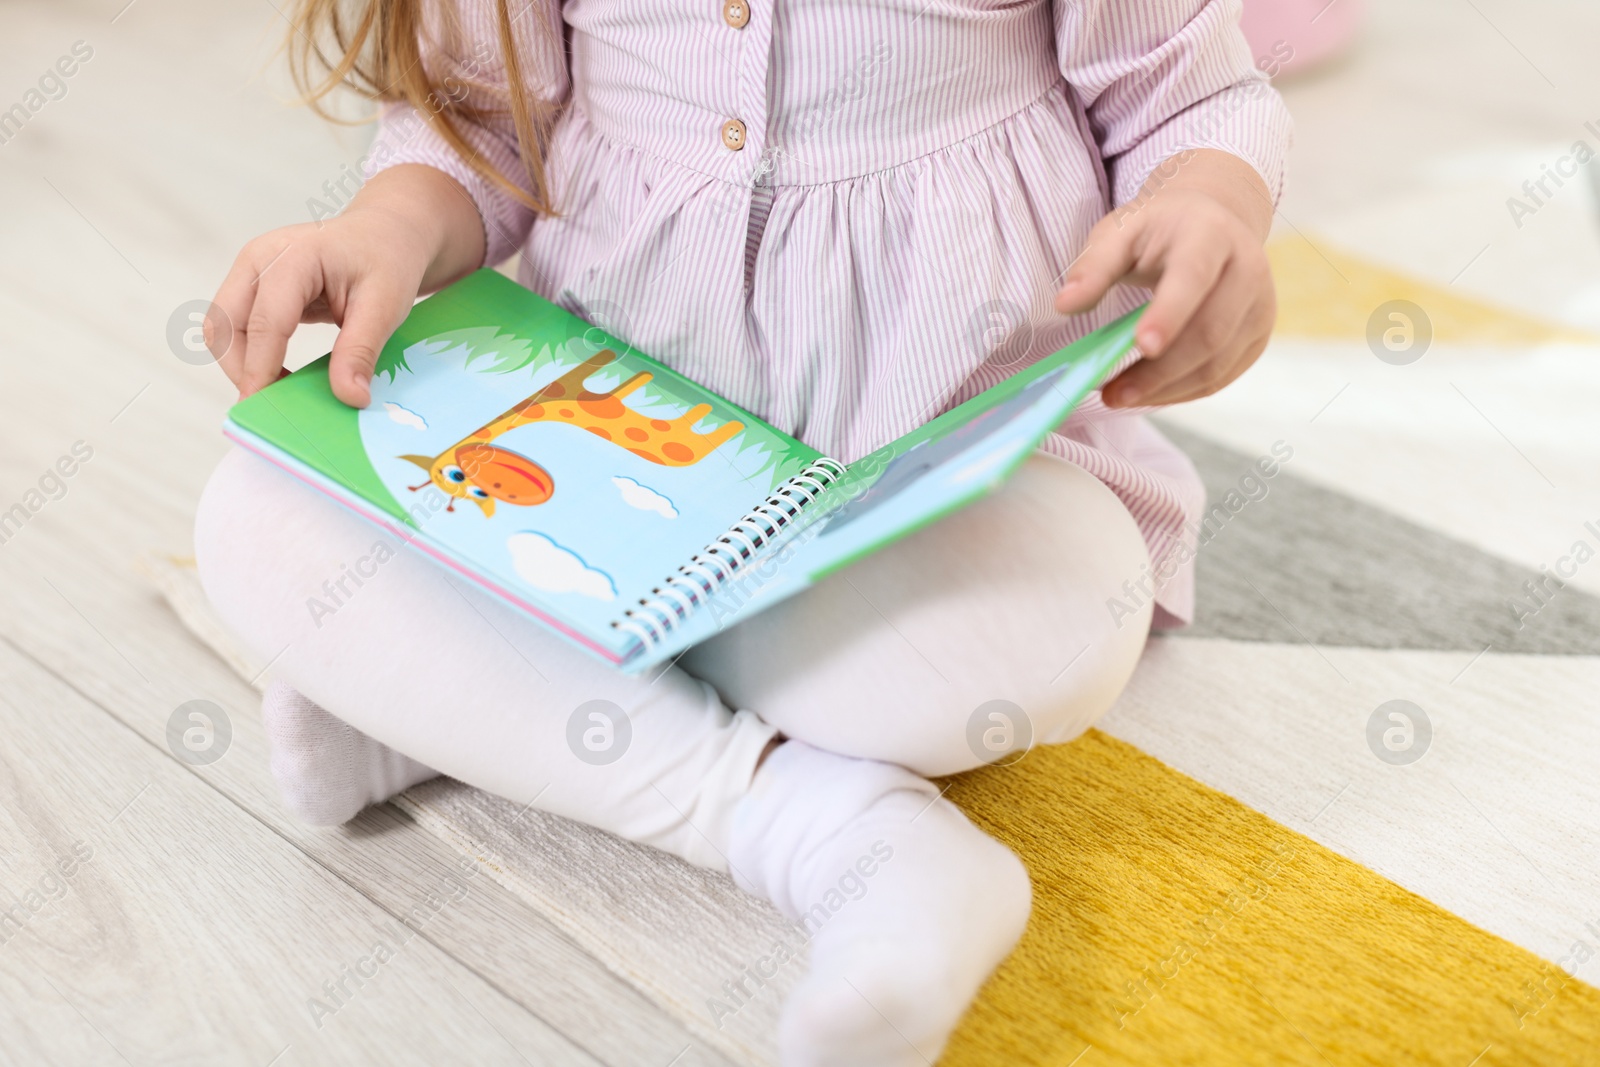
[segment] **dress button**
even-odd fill
[[[748,22],[750,17],[750,11],[747,0],[726,0],[722,12],[725,22],[731,27],[737,29],[743,28]]]
[[[723,125],[721,132],[722,143],[729,149],[736,151],[740,150],[745,146],[746,136],[746,127],[742,122],[736,119],[731,119]]]

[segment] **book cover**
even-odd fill
[[[418,303],[381,352],[367,409],[351,409],[331,394],[326,356],[233,406],[224,430],[230,438],[370,519],[470,582],[511,603],[600,658],[633,671],[658,662],[993,490],[1129,352],[1139,311],[1131,313],[845,467],[499,274],[485,269]]]
[[[669,574],[737,521],[749,508],[821,457],[813,450],[598,329],[491,271],[481,271],[418,304],[381,352],[367,409],[351,409],[331,395],[326,356],[234,406],[226,429],[230,436],[417,544],[463,576],[511,600],[614,663],[627,658],[638,638],[611,625]]]

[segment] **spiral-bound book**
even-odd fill
[[[846,464],[822,454],[629,346],[626,341],[552,304],[493,271],[485,269],[420,302],[382,350],[367,409],[349,408],[331,394],[326,355],[232,407],[224,431],[230,438],[376,523],[373,552],[349,565],[333,590],[308,590],[308,612],[333,612],[399,550],[418,550],[613,665],[629,671],[646,669],[973,500],[998,485],[1131,349],[1136,310],[868,455]]]

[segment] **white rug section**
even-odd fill
[[[1569,0],[1474,11],[1448,0],[1370,4],[1360,46],[1324,76],[1298,79],[1281,86],[1298,128],[1277,236],[1301,236],[1481,301],[1568,325],[1600,331],[1600,204],[1584,175],[1547,186],[1536,214],[1516,222],[1506,204],[1582,140],[1598,152],[1600,115],[1567,104],[1596,98],[1600,68],[1581,52],[1600,24],[1597,5]],[[1585,521],[1600,518],[1600,439],[1592,418],[1600,403],[1599,349],[1464,351],[1440,344],[1411,366],[1384,365],[1357,339],[1338,344],[1279,337],[1254,369],[1219,395],[1164,411],[1163,417],[1254,455],[1281,438],[1297,447],[1292,471],[1535,570],[1565,553]],[[1600,572],[1576,577],[1579,587],[1600,593]],[[1515,451],[1520,448],[1559,489],[1553,490]],[[1493,78],[1464,74],[1492,69],[1507,75]],[[1565,89],[1555,92],[1530,62]]]
[[[1542,177],[1565,156],[1571,156],[1574,141],[1584,139],[1592,151],[1600,152],[1600,138],[1575,121],[1566,140],[1507,140],[1420,161],[1416,184],[1400,191],[1371,198],[1317,220],[1307,237],[1320,246],[1326,241],[1343,250],[1490,305],[1515,309],[1555,323],[1600,332],[1600,209],[1586,175],[1565,179],[1560,187],[1547,179],[1548,198],[1536,191],[1539,206],[1521,189],[1523,182]],[[1506,202],[1513,197],[1534,211],[1514,218]]]
[[[1594,413],[1600,410],[1600,348],[1567,345],[1513,352],[1435,345],[1419,362],[1403,367],[1382,363],[1360,343],[1276,339],[1255,367],[1221,394],[1162,411],[1162,418],[1250,455],[1266,454],[1279,439],[1295,449],[1285,470],[1392,512],[1416,524],[1528,567],[1531,577],[1545,564],[1554,567],[1580,537],[1600,551],[1600,536],[1583,528],[1590,520],[1600,529],[1600,444]],[[1569,579],[1578,587],[1600,595],[1599,558]]]
[[[1442,907],[1553,962],[1561,959],[1590,922],[1600,924],[1600,657],[1483,655],[1474,662],[1471,653],[1325,648],[1177,638],[1153,641],[1130,686],[1100,728]],[[1367,720],[1379,705],[1393,699],[1411,700],[1425,711],[1434,727],[1431,746],[1417,762],[1402,767],[1384,763],[1367,747]],[[1592,959],[1579,972],[1589,982],[1600,981],[1600,959]]]
[[[1548,184],[1537,214],[1518,228],[1505,202],[1557,164],[1579,138],[1600,150],[1600,141],[1584,122],[1600,118],[1590,103],[1600,97],[1600,66],[1592,58],[1592,42],[1600,31],[1600,6],[1589,0],[1538,0],[1530,5],[1443,0],[1395,0],[1367,4],[1359,44],[1321,73],[1279,82],[1297,126],[1278,234],[1324,235],[1349,252],[1485,300],[1589,329],[1600,328],[1600,230],[1595,201],[1581,177]]]

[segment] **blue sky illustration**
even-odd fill
[[[556,489],[548,503],[529,508],[499,503],[491,519],[470,501],[457,501],[452,514],[440,509],[422,522],[425,533],[470,559],[500,582],[527,589],[547,586],[538,598],[572,621],[601,629],[770,493],[776,482],[760,448],[745,447],[742,433],[691,467],[656,465],[581,429],[562,424],[535,423],[504,433],[494,444],[529,457],[550,472]],[[498,374],[482,328],[437,336],[406,349],[407,370],[372,380],[373,403],[359,415],[360,433],[377,473],[405,507],[431,493],[441,503],[446,497],[427,483],[427,472],[398,456],[413,453],[431,458],[588,356],[579,340],[565,349],[543,352],[526,367]],[[629,405],[653,417],[674,418],[690,406],[667,398],[652,383],[628,398]],[[633,372],[609,369],[590,379],[591,388],[612,387]],[[705,430],[723,421],[713,413],[696,428]]]

